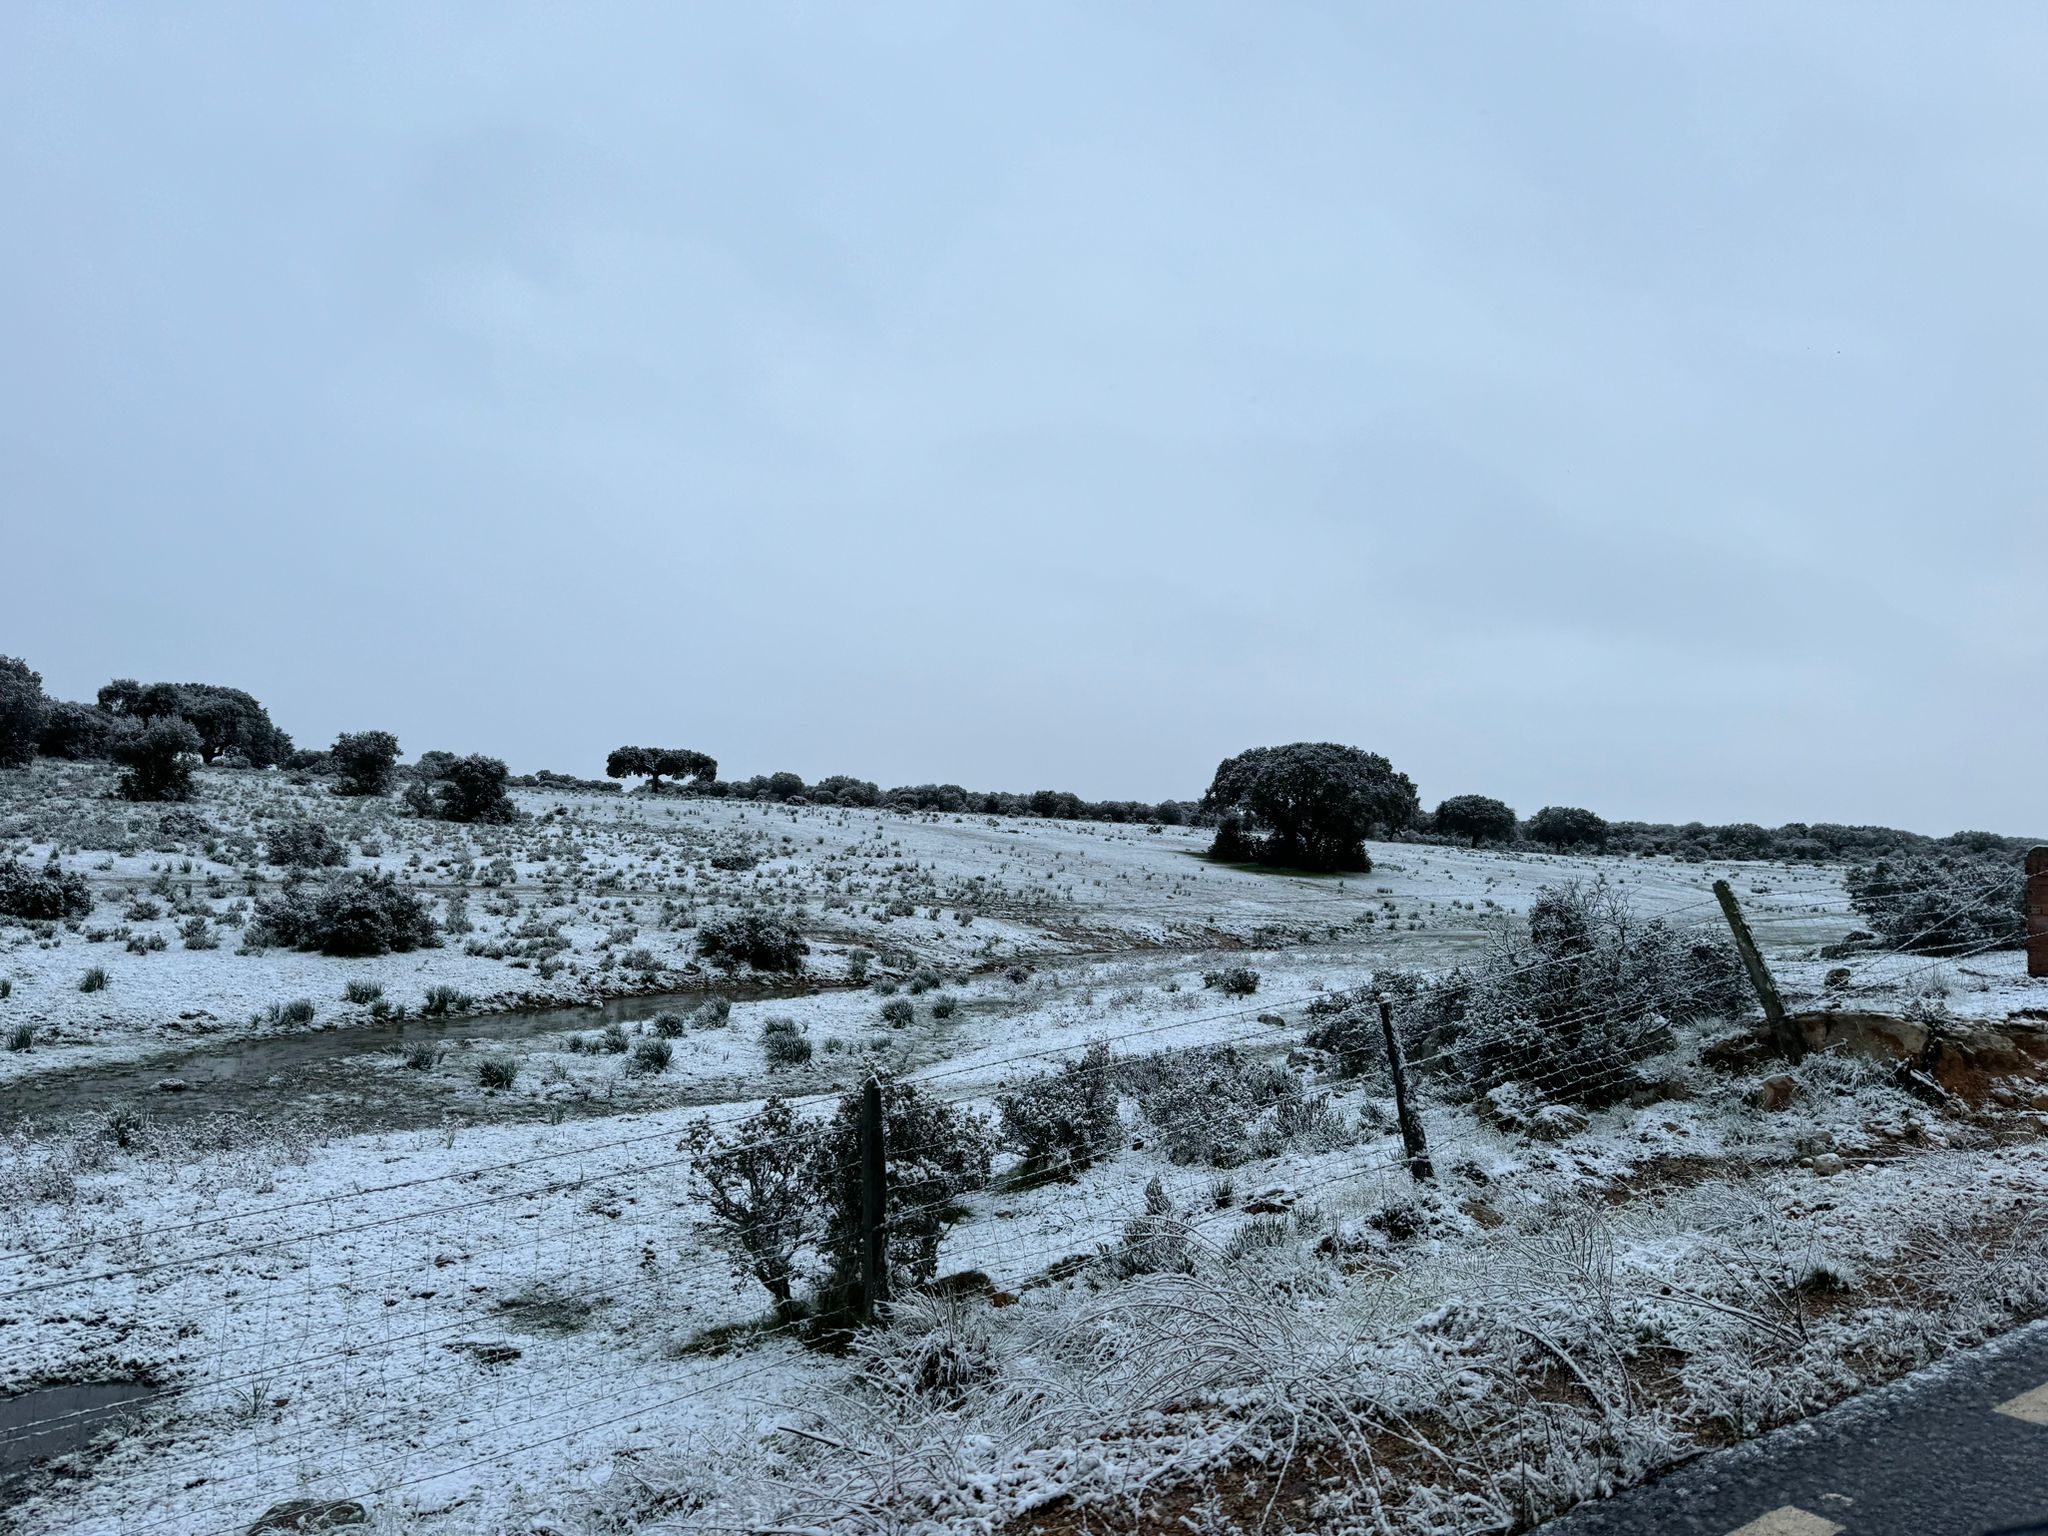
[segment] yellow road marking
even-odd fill
[[[2048,1385],[2043,1385],[1995,1407],[1995,1412],[2037,1425],[2048,1425]]]
[[[1730,1536],[1838,1536],[1846,1527],[1794,1506],[1787,1505],[1768,1513],[1730,1533]]]

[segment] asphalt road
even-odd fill
[[[1657,1482],[1588,1506],[1542,1527],[1541,1536],[1950,1536],[2048,1536],[2048,1324],[2038,1324],[1777,1433],[1688,1465]]]

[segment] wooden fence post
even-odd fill
[[[1412,1106],[1409,1095],[1405,1059],[1394,1025],[1391,1002],[1383,998],[1377,1002],[1396,1100],[1397,1117],[1411,1176],[1418,1181],[1433,1181],[1433,1166],[1429,1157],[1422,1125]]]
[[[2026,888],[2028,976],[2035,978],[2048,978],[2048,845],[2033,848],[2028,854],[2025,866],[2027,878]]]
[[[1796,1063],[1805,1055],[1805,1040],[1799,1029],[1789,1023],[1784,1006],[1773,977],[1760,952],[1728,880],[1714,881],[1713,890],[1730,928],[1740,958],[1763,1007],[1776,1048],[1789,1061]]]
[[[871,1075],[863,1086],[858,1123],[861,1179],[862,1241],[861,1260],[862,1287],[861,1310],[863,1321],[876,1322],[889,1298],[889,1274],[886,1220],[886,1124],[880,1080]]]

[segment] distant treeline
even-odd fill
[[[2009,855],[2017,859],[2040,840],[1966,830],[1939,838],[1886,826],[1792,823],[1769,829],[1752,823],[1714,825],[1692,822],[1681,825],[1624,821],[1610,823],[1605,852],[1635,855],[1664,854],[1692,862],[1720,859],[1853,862],[1915,854]]]
[[[1363,838],[1521,846],[1625,856],[1665,855],[1688,861],[1739,859],[1867,864],[1884,859],[1921,858],[2018,860],[2031,840],[1972,830],[1938,838],[1891,827],[1798,822],[1779,825],[1609,821],[1585,808],[1547,806],[1525,819],[1500,800],[1480,794],[1456,795],[1426,810],[1409,779],[1378,755],[1323,742],[1254,749],[1226,760],[1202,800],[1090,799],[1073,792],[974,790],[951,782],[886,787],[852,775],[834,774],[810,784],[792,771],[721,780],[715,758],[690,748],[619,747],[609,754],[604,780],[549,771],[507,777],[498,760],[429,752],[410,768],[397,766],[398,740],[382,730],[345,733],[327,750],[298,749],[251,694],[217,684],[112,681],[88,704],[48,698],[37,673],[18,658],[0,656],[0,768],[26,765],[35,758],[112,759],[126,766],[120,792],[142,800],[189,797],[192,764],[284,770],[337,779],[337,794],[382,794],[396,777],[418,785],[415,800],[447,795],[462,771],[478,781],[483,809],[495,816],[503,787],[617,793],[624,778],[646,779],[646,791],[745,801],[1162,826],[1196,825],[1218,829],[1217,857],[1255,857],[1314,868],[1370,867],[1361,857]]]

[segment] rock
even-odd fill
[[[1792,1014],[1787,1022],[1799,1029],[1809,1050],[1835,1049],[1883,1059],[1919,1059],[1927,1048],[1931,1036],[1928,1024],[1894,1015],[1845,1010]]]
[[[2028,1072],[2033,1065],[2033,1058],[2012,1035],[1986,1024],[1957,1024],[1947,1025],[1931,1044],[1925,1057],[1926,1071],[1947,1091],[1979,1097],[1988,1089],[1988,1077]]]
[[[1243,1208],[1246,1214],[1257,1215],[1272,1215],[1283,1214],[1294,1206],[1298,1198],[1294,1190],[1281,1186],[1262,1191],[1247,1201]]]
[[[248,1527],[248,1536],[257,1536],[264,1532],[314,1533],[367,1524],[367,1513],[360,1503],[350,1500],[302,1499],[285,1500],[273,1506]]]
[[[1830,990],[1837,990],[1847,987],[1853,978],[1853,971],[1848,967],[1835,967],[1827,971],[1824,977],[1824,986]]]
[[[1821,946],[1819,953],[1822,959],[1844,958],[1875,946],[1875,935],[1865,930],[1856,930],[1846,935],[1841,941]]]
[[[1545,1105],[1528,1118],[1526,1133],[1531,1139],[1552,1142],[1564,1140],[1585,1130],[1590,1122],[1584,1112],[1571,1105]]]
[[[1758,1087],[1756,1097],[1759,1108],[1768,1112],[1782,1111],[1790,1106],[1799,1095],[1800,1089],[1797,1079],[1785,1074],[1779,1074],[1766,1079]]]
[[[188,1085],[184,1080],[176,1078],[167,1078],[158,1081],[155,1086],[157,1091],[170,1094],[181,1093],[187,1091]]]
[[[1815,1173],[1822,1176],[1832,1176],[1843,1171],[1846,1166],[1843,1159],[1837,1154],[1832,1152],[1825,1152],[1813,1156],[1812,1167]]]

